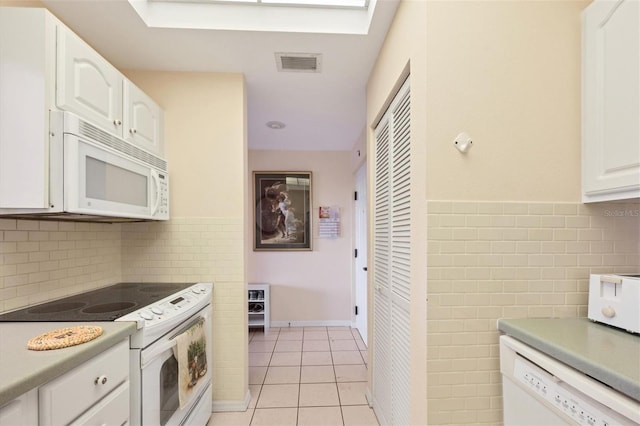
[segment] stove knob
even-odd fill
[[[151,307],[151,311],[156,314],[158,315],[162,315],[164,312],[160,307],[156,307],[154,306],[155,307]]]
[[[151,320],[153,319],[153,315],[148,311],[146,310],[144,310],[140,312],[140,316],[144,319],[147,320]]]

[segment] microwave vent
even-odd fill
[[[167,172],[167,162],[164,160],[127,142],[108,133],[103,130],[98,128],[87,122],[79,120],[79,130],[80,136],[85,136],[103,145],[153,166],[163,171]]]

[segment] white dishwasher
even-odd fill
[[[502,375],[504,422],[504,426],[526,426],[581,425],[591,426],[640,425],[640,402],[633,399],[513,338],[502,334],[500,338],[500,367]]]

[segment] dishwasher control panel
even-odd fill
[[[604,412],[607,408],[596,402],[589,401],[584,397],[549,373],[533,364],[526,361],[521,358],[516,358],[514,364],[514,377],[527,387],[529,391],[534,393],[580,425],[591,426],[607,426],[622,425],[616,421]]]

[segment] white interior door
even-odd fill
[[[358,171],[356,175],[356,194],[355,207],[355,239],[356,245],[355,268],[355,328],[357,328],[365,344],[368,344],[367,339],[367,231],[367,196],[366,165],[363,165]]]

